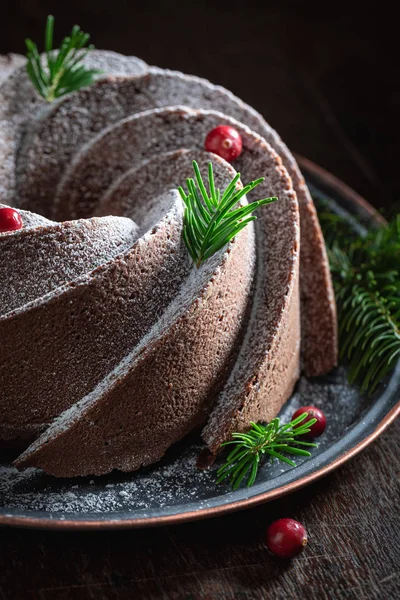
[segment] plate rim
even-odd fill
[[[65,518],[48,518],[29,516],[0,514],[0,526],[12,526],[22,528],[52,530],[109,530],[163,526],[188,522],[232,513],[236,511],[250,508],[286,495],[307,485],[327,475],[355,456],[373,442],[400,414],[400,397],[395,405],[376,426],[372,432],[350,449],[328,464],[292,482],[268,491],[260,493],[252,497],[233,501],[227,504],[167,515],[148,517],[120,518],[80,520],[76,520]],[[301,168],[354,204],[358,205],[376,220],[385,224],[383,216],[361,196],[346,184],[326,170],[308,159],[297,155],[296,158]]]

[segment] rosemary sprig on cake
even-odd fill
[[[228,478],[234,490],[238,489],[243,480],[247,478],[247,487],[253,486],[260,464],[265,455],[269,456],[271,460],[275,458],[295,468],[295,463],[285,455],[294,455],[306,457],[311,457],[310,452],[304,448],[318,446],[312,442],[304,441],[304,436],[310,432],[317,419],[307,419],[309,413],[305,412],[287,424],[281,424],[279,418],[275,418],[267,425],[251,422],[251,429],[246,433],[232,433],[232,440],[223,443],[221,447],[234,446],[224,463],[217,472],[217,484]]]
[[[57,98],[93,83],[95,77],[101,71],[87,68],[81,63],[89,51],[93,49],[94,45],[88,45],[90,35],[82,31],[77,24],[72,29],[71,34],[63,39],[59,50],[53,50],[54,16],[48,15],[45,32],[45,60],[39,53],[37,45],[30,39],[25,40],[28,61],[26,66],[29,77],[40,95],[48,102],[52,102]]]
[[[215,188],[215,184],[212,163],[208,164],[208,192],[200,172],[197,162],[193,160],[193,166],[195,177],[186,179],[187,192],[181,187],[177,188],[185,205],[183,237],[190,254],[197,267],[223,247],[245,227],[257,218],[252,213],[259,207],[277,201],[276,197],[265,198],[242,206],[237,206],[242,198],[257,186],[265,180],[260,178],[239,189],[237,184],[241,176],[238,172],[223,192]]]

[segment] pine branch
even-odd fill
[[[400,214],[389,224],[369,232],[357,233],[347,219],[327,209],[327,203],[317,196],[316,200],[319,207],[319,217],[325,236],[338,309],[341,359],[348,361],[350,383],[358,382],[363,393],[372,394],[381,380],[389,374],[400,355]]]
[[[233,489],[237,490],[243,480],[247,478],[247,488],[254,484],[261,461],[265,455],[269,456],[271,461],[275,458],[292,466],[297,466],[287,455],[310,457],[310,452],[304,448],[317,447],[315,443],[304,441],[301,437],[310,431],[311,426],[315,423],[317,419],[311,419],[304,423],[309,413],[305,412],[290,423],[281,425],[278,417],[266,425],[251,423],[251,429],[245,433],[233,433],[231,441],[223,443],[221,447],[234,446],[224,464],[217,472],[217,484],[228,478]]]
[[[45,60],[40,56],[37,45],[30,39],[25,40],[27,51],[27,73],[38,92],[48,103],[66,94],[77,90],[93,83],[95,76],[101,73],[101,71],[87,68],[81,64],[88,52],[95,47],[91,45],[87,45],[90,37],[89,35],[81,31],[79,26],[74,26],[69,37],[64,38],[58,51],[53,50],[54,16],[48,15],[45,33]]]
[[[208,179],[209,193],[206,189],[197,163],[193,160],[193,167],[196,179],[191,178],[187,179],[187,194],[182,187],[178,188],[185,206],[183,238],[190,254],[197,267],[223,247],[247,225],[257,218],[251,214],[261,206],[277,201],[276,197],[267,198],[237,207],[241,199],[263,181],[264,177],[251,182],[241,189],[236,188],[241,174],[235,176],[222,194],[215,186],[212,163],[208,163]]]

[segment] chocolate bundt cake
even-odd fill
[[[54,190],[68,165],[78,149],[104,128],[130,115],[156,107],[182,105],[200,109],[217,110],[242,122],[260,135],[277,151],[289,173],[299,201],[301,220],[301,261],[303,266],[301,272],[303,365],[306,374],[310,376],[328,372],[337,360],[335,304],[324,242],[313,202],[294,158],[276,133],[257,112],[224,89],[200,78],[154,68],[150,68],[143,76],[132,78],[109,78],[66,98],[46,112],[32,126],[22,145],[17,165],[18,181],[18,194],[21,207],[28,207],[51,217],[64,219],[79,216],[69,212],[58,197],[54,198]]]
[[[16,461],[18,467],[37,466],[56,476],[101,475],[116,469],[131,471],[159,460],[168,448],[195,428],[200,428],[208,450],[213,456],[232,432],[246,429],[251,421],[267,421],[274,417],[290,395],[302,368],[309,376],[325,373],[336,364],[336,326],[335,307],[323,239],[311,198],[293,156],[259,114],[228,92],[201,79],[146,66],[140,59],[93,50],[86,57],[87,64],[104,71],[97,82],[48,105],[36,93],[23,66],[11,71],[0,86],[0,203],[16,207],[24,226],[18,230],[0,234],[0,377],[3,385],[0,400],[0,440],[19,440],[24,451]],[[212,161],[216,184],[222,191],[239,171],[244,182],[265,177],[257,189],[257,197],[277,196],[279,201],[258,210],[258,218],[196,269],[183,240],[184,206],[177,188],[192,176],[193,159],[204,173]],[[221,124],[232,126],[241,136],[243,151],[231,165],[203,148],[207,134]],[[243,203],[257,198],[252,190]]]

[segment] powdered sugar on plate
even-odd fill
[[[223,504],[232,500],[232,493],[228,484],[216,485],[216,471],[222,462],[222,456],[210,470],[198,470],[196,462],[202,446],[198,439],[192,438],[177,445],[156,465],[131,474],[116,473],[97,478],[55,479],[32,467],[20,473],[6,461],[0,467],[0,514],[30,513],[34,517],[38,512],[50,513],[51,518],[63,519],[88,517],[106,519],[116,517],[122,513],[140,517],[176,510],[180,507],[195,504],[197,508],[207,507],[216,497],[220,497]],[[328,428],[312,455],[317,457],[343,436],[347,429],[357,422],[372,402],[361,397],[356,390],[347,384],[344,369],[339,369],[327,377],[313,380],[301,379],[297,391],[286,405],[280,415],[283,421],[289,421],[293,413],[299,406],[312,403],[323,408],[328,420]],[[291,470],[294,479],[297,471],[280,462],[266,463],[260,469],[256,484],[272,488],[279,485],[279,478]],[[299,459],[297,465],[305,464],[307,460]]]

